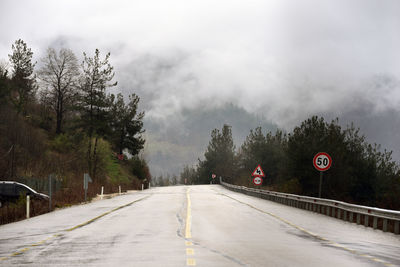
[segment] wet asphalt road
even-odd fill
[[[207,185],[203,186],[182,186],[158,188],[129,194],[60,210],[16,223],[0,226],[0,266],[178,266],[373,266],[400,266],[400,236],[341,221],[333,218],[229,191],[218,185]]]

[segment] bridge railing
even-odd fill
[[[399,234],[400,218],[400,211],[382,209],[378,208],[351,204],[345,202],[327,199],[290,194],[271,191],[259,189],[249,188],[243,186],[239,186],[226,183],[221,180],[221,185],[231,190],[253,196],[290,206],[315,212],[332,217],[353,223],[361,224],[367,227],[371,227],[374,229],[379,229],[385,232],[391,232],[395,234]]]

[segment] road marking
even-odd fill
[[[194,255],[194,250],[191,248],[186,248],[186,254],[189,255]]]
[[[241,201],[225,194],[221,193],[220,194],[227,197],[240,203],[248,206],[260,212],[271,216],[297,229],[313,237],[326,242],[333,246],[344,250],[350,252],[354,254],[382,264],[386,266],[394,266],[392,264],[380,259],[374,257],[369,255],[363,254],[355,250],[344,247],[344,246],[332,241],[318,235],[299,226],[279,216],[267,211],[262,210],[250,204]]]
[[[87,225],[111,213],[140,201],[145,199],[151,196],[152,195],[149,195],[144,197],[126,204],[113,209],[98,216],[94,218],[76,226],[63,230],[69,232]],[[38,246],[54,238],[61,236],[63,234],[55,234],[45,239],[38,242],[32,244],[11,254],[7,257],[4,257],[0,258],[0,262],[6,260],[11,257],[17,256],[27,251],[32,247]]]
[[[193,237],[191,235],[191,201],[189,193],[190,189],[188,189],[186,193],[187,199],[187,208],[186,223],[185,234],[185,238],[189,239],[189,238]]]
[[[187,260],[187,266],[196,266],[196,262],[195,259],[190,258],[188,259]]]
[[[120,206],[102,214],[94,218],[83,223],[68,229],[65,229],[65,231],[72,231],[76,229],[80,228],[89,224],[103,217],[120,209],[124,208],[142,200],[146,199],[147,198],[151,196],[149,195],[147,196],[142,198],[131,202],[127,204]]]
[[[186,219],[185,236],[186,242],[185,240],[185,245],[187,246],[191,246],[194,244],[189,240],[187,240],[192,238],[191,229],[191,200],[189,192],[190,192],[190,189],[187,189],[186,193],[187,199],[187,210]],[[196,266],[196,260],[192,258],[187,258],[187,266]],[[186,254],[187,256],[191,256],[194,255],[194,249],[192,248],[186,248]]]

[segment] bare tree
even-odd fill
[[[56,134],[61,133],[65,114],[71,106],[74,99],[77,95],[78,91],[77,83],[79,78],[79,68],[77,58],[71,50],[62,48],[58,53],[52,48],[48,48],[46,57],[42,58],[43,66],[39,71],[39,77],[43,82],[46,87],[41,93],[41,98],[44,103],[52,107],[56,115]]]

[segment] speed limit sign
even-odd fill
[[[324,152],[319,152],[314,156],[313,163],[314,167],[318,170],[322,172],[327,170],[331,167],[332,163],[332,159],[329,154],[328,154]]]
[[[253,179],[253,183],[256,185],[261,185],[263,181],[263,179],[262,178],[257,176],[258,177],[254,177]]]

